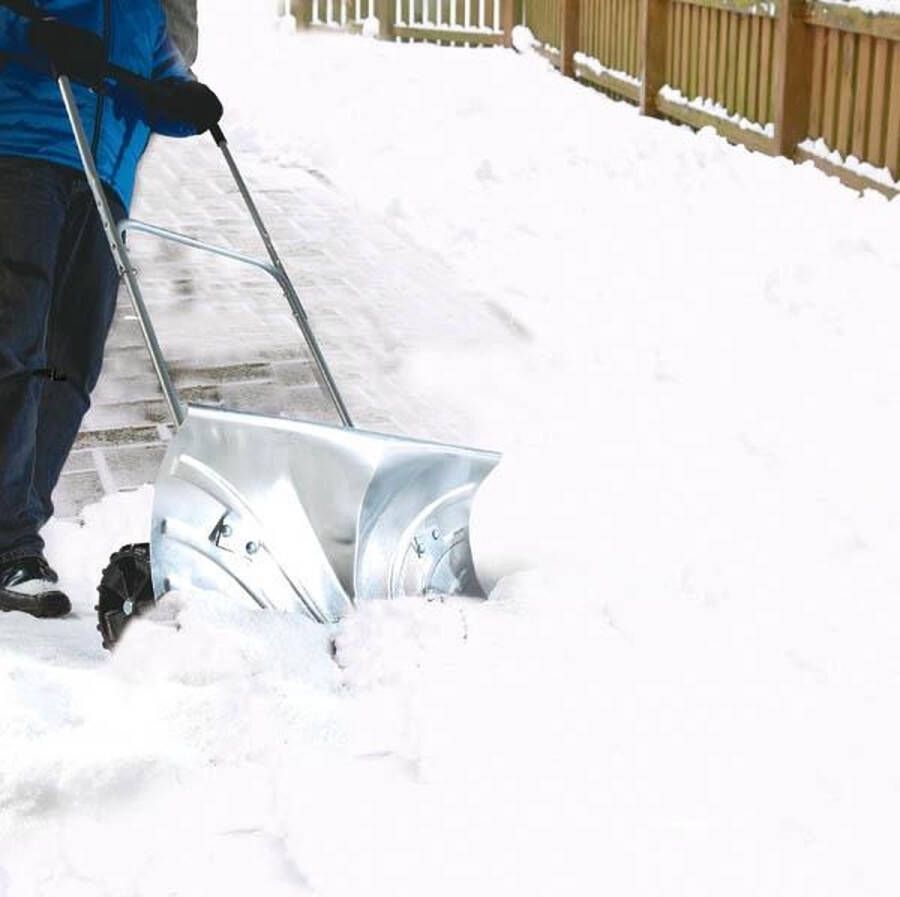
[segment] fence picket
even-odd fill
[[[631,42],[632,20],[632,11],[633,5],[632,0],[623,0],[622,5],[622,34],[620,55],[621,61],[620,70],[627,73],[631,71]]]
[[[759,62],[757,95],[758,109],[756,120],[761,123],[766,124],[772,120],[771,107],[772,79],[774,68],[774,59],[772,55],[772,48],[774,25],[774,21],[771,17],[765,16],[760,21],[760,39]]]
[[[728,81],[728,50],[730,15],[727,10],[719,10],[720,29],[719,34],[719,73],[717,81],[715,100],[724,107],[727,103]]]
[[[671,62],[667,83],[676,87],[680,82],[680,48],[681,4],[673,1],[669,8],[669,37],[668,44]]]
[[[809,133],[815,139],[821,137],[823,133],[825,66],[827,43],[827,33],[824,28],[814,27],[813,35],[812,87],[811,91]]]
[[[704,97],[708,96],[708,87],[707,83],[708,75],[709,17],[710,10],[706,7],[699,9],[698,68],[698,77],[697,94]]]
[[[872,50],[872,38],[868,35],[860,35],[859,39],[857,59],[857,81],[853,120],[851,151],[859,159],[866,159],[866,127],[867,119],[871,113],[870,101]]]
[[[580,18],[578,40],[578,45],[587,56],[595,58],[591,38],[591,31],[594,11],[596,7],[596,2],[587,2],[583,4]]]
[[[698,52],[699,36],[699,8],[693,5],[687,5],[686,10],[688,18],[687,40],[688,68],[684,93],[691,98],[696,97],[699,93],[698,85],[699,67],[699,56]]]
[[[894,42],[892,49],[893,58],[890,81],[890,94],[887,118],[887,129],[885,159],[885,163],[894,177],[900,180],[900,43]]]
[[[749,15],[738,15],[738,56],[736,78],[735,105],[735,112],[743,116],[747,116],[748,59],[749,47]]]
[[[641,32],[642,10],[643,0],[635,0],[635,27],[634,50],[634,69],[632,73],[635,77],[642,77],[642,68],[643,40]],[[664,21],[658,28],[659,33],[665,35],[667,28],[667,23]],[[661,60],[659,64],[661,69],[664,65],[664,61],[665,53],[661,51],[660,58]]]
[[[639,47],[639,17],[640,7],[639,0],[628,0],[629,6],[629,29],[628,52],[627,56],[628,64],[626,71],[634,77],[640,77],[640,67],[638,47]]]
[[[729,20],[727,88],[726,106],[731,114],[736,111],[738,67],[739,24],[736,15],[731,13],[727,14]]]
[[[834,146],[836,133],[836,110],[840,47],[840,32],[836,30],[830,30],[827,36],[822,130],[824,139],[829,146]]]
[[[846,156],[850,149],[855,73],[855,46],[856,36],[848,32],[841,33],[838,93],[837,132],[834,146],[842,155]]]
[[[619,69],[619,50],[620,18],[621,4],[620,0],[609,0],[610,12],[610,49],[607,64],[611,69]]]
[[[748,66],[746,98],[746,117],[752,121],[760,121],[758,106],[758,90],[760,55],[760,36],[762,21],[761,17],[755,15],[750,17],[749,28],[750,28]]]
[[[612,51],[610,58],[611,67],[617,71],[621,71],[624,67],[622,64],[622,28],[624,0],[613,0],[613,12]]]
[[[872,110],[869,134],[869,143],[868,158],[875,166],[881,166],[885,164],[884,144],[886,117],[887,84],[889,45],[888,41],[884,39],[877,39],[875,43],[871,102]]]
[[[715,98],[715,93],[716,73],[717,69],[718,25],[718,18],[716,9],[709,9],[708,21],[707,70],[706,82],[704,86],[704,95],[708,98]]]
[[[686,4],[680,4],[682,11],[680,43],[681,51],[681,64],[679,86],[683,93],[689,94],[690,90],[689,84],[690,80],[690,36],[691,22],[690,7]]]

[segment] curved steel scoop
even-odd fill
[[[109,209],[68,79],[62,76],[59,85],[85,169],[120,275],[124,278],[167,404],[178,428],[168,450],[156,484],[151,541],[151,563],[156,597],[174,589],[205,589],[267,608],[301,610],[319,622],[335,621],[354,601],[431,593],[482,596],[469,545],[469,517],[473,495],[501,457],[492,453],[356,430],[295,291],[219,127],[211,129],[269,255],[266,262],[150,225],[128,220],[116,225]],[[332,401],[343,426],[338,427],[199,406],[182,406],[168,371],[123,240],[126,230],[139,231],[260,268],[279,284],[308,345],[322,385]]]
[[[188,588],[206,589],[269,608],[303,611],[320,622],[337,620],[354,601],[431,593],[483,595],[474,570],[468,535],[469,513],[474,492],[500,459],[494,454],[365,432],[202,407],[191,407],[165,458],[156,487],[151,548],[153,577],[157,594]]]

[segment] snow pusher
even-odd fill
[[[473,495],[501,458],[499,454],[356,429],[312,330],[310,322],[220,128],[211,131],[269,256],[260,260],[153,225],[127,219],[116,225],[108,205],[68,78],[60,76],[58,83],[88,180],[119,271],[124,279],[175,428],[156,482],[149,545],[126,546],[112,557],[99,586],[98,626],[107,647],[115,645],[129,621],[171,590],[209,590],[234,601],[280,611],[300,611],[319,623],[335,621],[358,601],[428,594],[482,596],[469,543],[469,517]],[[181,403],[170,375],[124,241],[127,232],[142,233],[254,267],[268,274],[282,290],[312,356],[318,381],[335,407],[339,426]]]

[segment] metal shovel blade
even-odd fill
[[[407,595],[444,594],[483,595],[474,567],[469,540],[469,517],[473,495],[501,458],[498,454],[332,426],[191,405],[185,421],[170,444],[156,484],[151,550],[154,586],[157,597],[173,589],[208,589],[247,603],[282,610],[301,610],[319,622],[336,621],[354,602]]]

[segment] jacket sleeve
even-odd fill
[[[152,131],[166,136],[177,137],[188,137],[196,135],[196,131],[192,126],[151,111],[141,95],[128,87],[119,85],[114,89],[118,108],[126,114],[143,120]],[[164,16],[158,32],[152,64],[151,81],[191,81],[195,80],[168,34]]]
[[[0,55],[10,54],[23,55],[31,53],[27,38],[27,21],[10,10],[0,7]]]
[[[153,80],[175,79],[182,80],[194,80],[181,54],[170,37],[166,25],[164,17],[157,39],[154,55],[152,76]]]
[[[157,40],[153,63],[152,80],[157,81],[167,80],[190,81],[195,80],[184,61],[182,56],[169,35],[165,17],[164,15]],[[196,129],[182,122],[168,119],[164,116],[158,116],[148,123],[154,132],[170,137],[187,137],[196,135]]]

